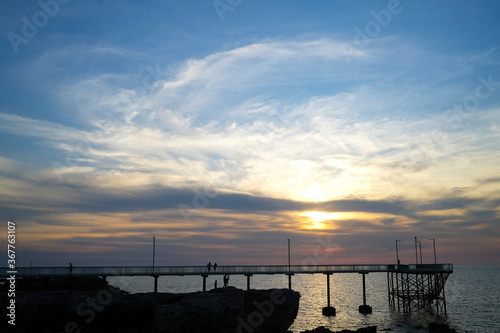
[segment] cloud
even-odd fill
[[[0,113],[0,130],[3,132],[24,136],[40,137],[48,140],[51,139],[55,141],[65,141],[82,139],[81,131],[48,121],[28,118],[10,114]]]
[[[354,195],[359,197],[368,196],[372,199],[382,199],[393,196],[401,196],[415,199],[424,195],[439,198],[443,195],[442,186],[446,186],[450,195],[457,190],[473,197],[478,185],[473,179],[459,176],[472,169],[494,178],[498,158],[492,154],[496,130],[482,131],[483,137],[478,136],[476,127],[437,136],[434,130],[439,117],[409,121],[381,118],[353,121],[342,112],[342,102],[351,98],[343,94],[338,96],[314,98],[303,104],[294,106],[288,113],[242,125],[232,124],[221,128],[209,126],[191,129],[189,135],[137,124],[116,123],[107,127],[99,127],[84,131],[49,122],[2,114],[2,131],[35,137],[42,142],[60,151],[49,168],[27,178],[35,181],[62,181],[69,184],[86,183],[100,188],[119,189],[125,186],[139,187],[154,184],[172,187],[206,186],[279,198],[312,201],[322,201]],[[489,112],[478,113],[475,121],[480,123],[489,118]],[[441,178],[439,183],[432,182],[435,177]],[[472,153],[477,157],[473,160],[469,159]],[[263,102],[256,105],[262,109]],[[450,172],[440,175],[445,169]],[[495,191],[494,183],[490,191]]]
[[[262,74],[285,69],[289,71],[299,63],[307,63],[315,61],[344,61],[348,59],[363,58],[367,56],[367,51],[361,50],[351,44],[325,39],[302,42],[266,42],[253,44],[222,52],[211,55],[201,60],[189,60],[179,70],[174,80],[169,81],[164,84],[164,88],[168,88],[184,86],[194,82],[201,82],[205,85],[214,85],[219,87],[230,88],[236,82],[242,83],[247,82]],[[245,68],[246,72],[239,72],[237,68]]]
[[[480,183],[483,184],[488,184],[499,183],[500,181],[500,177],[496,178],[491,178],[480,180]]]
[[[262,95],[273,93],[280,95],[291,82],[312,76],[348,80],[352,80],[347,70],[343,68],[347,59],[363,59],[369,56],[368,50],[360,50],[351,44],[327,39],[318,39],[310,41],[264,41],[208,55],[200,59],[189,59],[175,66],[164,69],[157,66],[145,66],[140,77],[134,79],[132,76],[120,79],[117,75],[113,76],[100,74],[79,80],[72,88],[64,87],[64,98],[68,104],[74,103],[68,96],[77,96],[77,106],[86,117],[92,119],[99,118],[114,119],[118,116],[129,122],[156,122],[161,121],[164,126],[174,125],[175,118],[183,124],[190,119],[204,124],[208,121],[207,114],[212,120],[215,113],[223,113],[232,105],[237,105],[239,100],[249,98],[257,92]],[[324,71],[324,66],[331,67],[329,71]],[[161,117],[165,112],[168,117]]]

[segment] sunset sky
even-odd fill
[[[398,238],[402,263],[415,263],[414,236],[421,240],[424,263],[434,263],[431,238],[436,239],[438,261],[459,264],[500,264],[500,1],[391,0],[387,1],[267,1],[255,0],[149,1],[3,0],[0,5],[0,217],[4,222],[2,244],[6,240],[8,219],[17,222],[18,266],[59,266],[151,265],[153,235],[156,239],[156,265],[184,265],[287,264],[287,239],[291,240],[292,264],[391,263],[396,261],[395,242]]]

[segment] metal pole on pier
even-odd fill
[[[153,271],[154,273],[155,261],[155,236],[153,236],[153,261],[152,268],[153,266]]]
[[[420,256],[420,263],[423,264],[422,255],[421,241],[419,241]]]
[[[428,240],[432,240],[433,241],[434,255],[434,260],[435,264],[437,264],[436,253],[435,240],[434,238]]]
[[[396,248],[397,262],[398,266],[400,263],[398,251],[398,242],[402,240],[396,240]]]
[[[289,279],[288,287],[289,289],[293,289],[291,287],[291,275],[290,258],[290,239],[287,239],[288,243],[288,281]]]
[[[416,264],[418,264],[418,255],[417,244],[418,240],[417,242],[417,238],[415,235],[414,239],[415,243],[415,250],[416,260]]]
[[[290,273],[290,239],[287,239],[288,243],[288,270]]]
[[[154,285],[154,293],[157,293],[158,277],[159,276],[155,275],[155,236],[153,236],[153,266],[152,264],[153,269]]]

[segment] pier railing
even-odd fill
[[[13,271],[6,268],[0,268],[0,277],[7,277],[13,273],[18,277],[68,276],[66,275],[79,276],[136,276],[209,275],[227,274],[238,275],[271,274],[310,274],[321,273],[325,274],[342,273],[398,272],[418,273],[449,272],[453,272],[453,264],[420,264],[406,265],[384,264],[369,264],[365,265],[276,265],[254,266],[221,266],[213,267],[209,270],[207,266],[126,266],[104,267],[73,267],[70,273],[69,267],[18,267]]]

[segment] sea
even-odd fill
[[[336,317],[322,316],[322,308],[327,306],[327,280],[324,274],[299,274],[292,276],[292,289],[301,293],[298,315],[289,330],[297,333],[323,326],[333,331],[348,329],[355,330],[362,327],[376,325],[379,332],[389,331],[395,333],[417,332],[422,333],[429,332],[427,328],[430,322],[444,323],[462,333],[500,333],[500,266],[454,266],[454,271],[449,277],[445,286],[445,292],[447,308],[447,317],[425,313],[419,313],[410,317],[390,308],[388,302],[387,277],[386,273],[371,273],[366,275],[367,304],[373,308],[373,314],[359,314],[358,307],[363,303],[362,290],[362,275],[354,273],[339,273],[330,276],[331,295],[330,302],[336,309]],[[202,291],[202,276],[163,276],[158,279],[158,292],[178,293]],[[109,277],[108,281],[112,285],[130,293],[152,292],[154,287],[154,279],[150,277]],[[253,275],[251,279],[251,289],[288,288],[288,277],[284,275]],[[230,277],[229,285],[246,290],[246,276],[234,275]],[[219,287],[223,284],[222,275],[207,277],[207,289],[212,289],[217,281]]]

